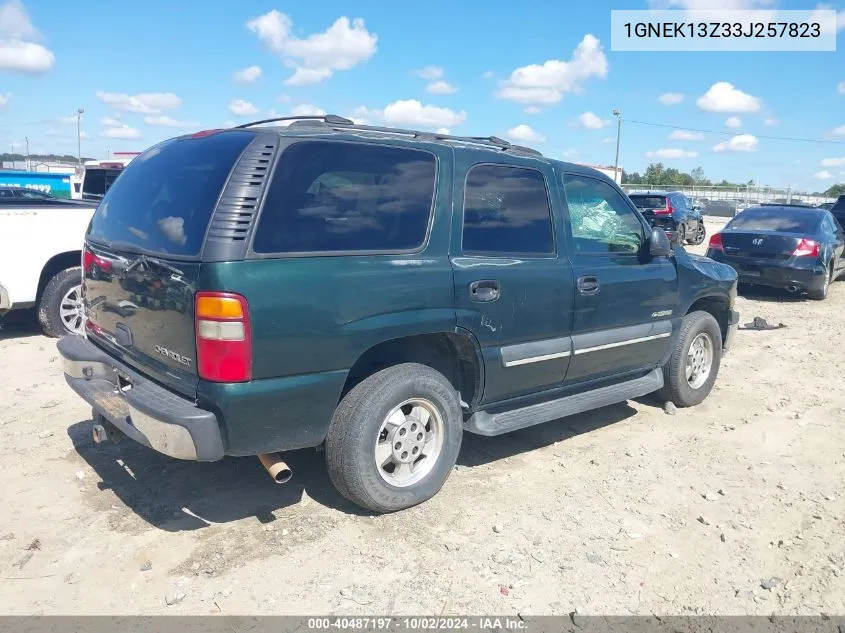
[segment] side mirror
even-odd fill
[[[667,257],[671,255],[672,251],[672,247],[669,239],[663,229],[659,228],[653,228],[649,241],[649,253],[651,257]]]

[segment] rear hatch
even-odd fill
[[[725,257],[729,259],[734,258],[746,258],[779,261],[788,260],[793,254],[798,245],[805,236],[801,234],[793,233],[786,234],[773,231],[723,231],[722,240]]]
[[[130,365],[190,396],[195,394],[197,382],[194,299],[200,272],[200,255],[209,222],[219,195],[234,164],[255,134],[238,131],[178,138],[159,144],[133,160],[109,189],[95,213],[88,230],[83,258],[83,289],[89,337]]]
[[[664,211],[667,207],[667,197],[664,195],[634,195],[629,196],[631,200],[639,210],[643,216],[649,220],[653,219],[655,215],[655,211]],[[669,214],[664,214],[668,217]]]

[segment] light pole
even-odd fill
[[[78,147],[78,162],[81,166],[82,163],[81,158],[81,117],[84,112],[84,109],[80,107],[77,112],[77,125]]]
[[[622,121],[621,116],[621,111],[618,109],[613,109],[612,113],[617,119],[617,129],[616,152],[616,156],[614,166],[614,180],[618,174],[619,150],[621,131],[621,125]],[[618,181],[621,183],[621,176]]]
[[[28,137],[25,137],[26,149],[26,159],[27,171],[31,171],[31,163],[30,159],[29,148]]]

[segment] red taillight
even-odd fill
[[[206,137],[212,135],[221,131],[221,129],[213,129],[209,130],[205,130],[194,133],[191,136],[191,138],[201,138]]]
[[[83,269],[90,272],[95,265],[102,270],[111,270],[112,266],[111,262],[96,255],[86,248],[83,252]]]
[[[722,237],[720,233],[714,233],[710,238],[708,247],[713,250],[724,251]]]
[[[660,209],[656,209],[653,211],[654,215],[670,215],[674,212],[674,208],[671,205],[667,199],[666,208]]]
[[[815,257],[819,255],[820,250],[820,246],[818,242],[804,238],[799,243],[793,252],[791,256],[810,256]]]
[[[251,380],[252,359],[250,322],[247,300],[242,296],[234,293],[212,292],[198,292],[195,299],[195,325],[197,352],[197,365],[199,376],[204,379],[215,382],[245,382]]]

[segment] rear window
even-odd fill
[[[418,249],[425,241],[431,213],[435,184],[436,161],[433,155],[425,151],[377,145],[318,141],[302,141],[292,145],[283,153],[266,198],[254,239],[253,250],[258,253],[278,253],[382,251],[393,252]]]
[[[840,212],[845,212],[845,195],[841,195],[830,210]]]
[[[122,169],[86,168],[82,188],[83,193],[92,195],[103,196],[122,172]]]
[[[666,196],[652,196],[632,195],[629,196],[631,200],[638,208],[645,209],[651,209],[666,208]]]
[[[213,208],[230,171],[243,150],[255,135],[249,132],[227,132],[199,138],[175,139],[157,145],[135,158],[124,170],[105,195],[93,217],[88,233],[90,239],[108,244],[119,241],[136,246],[146,251],[168,255],[195,256],[200,252]]]
[[[748,209],[739,213],[727,226],[725,230],[754,231],[771,231],[787,233],[807,233],[812,232],[819,221],[820,215],[815,213],[809,213],[798,211],[771,209]]]

